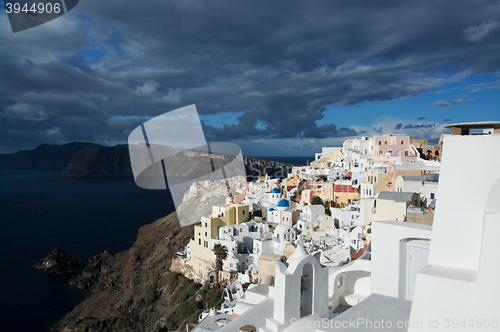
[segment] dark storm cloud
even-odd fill
[[[401,129],[403,125],[401,124],[403,123],[399,123],[395,126],[394,130],[395,129],[398,130],[396,129]]]
[[[424,120],[427,118],[423,117],[419,117],[418,120]]]
[[[463,99],[454,99],[456,100],[446,101],[442,100],[435,102],[430,105],[426,106],[429,107],[441,107],[445,109],[446,109],[450,106],[457,105],[464,103],[470,102],[473,100],[471,99],[467,100]]]
[[[57,141],[83,140],[113,143],[126,139],[129,132],[141,122],[137,117],[152,117],[185,105],[196,104],[200,114],[243,113],[236,124],[221,124],[222,129],[203,125],[211,140],[268,137],[278,138],[301,137],[321,138],[355,135],[355,131],[334,123],[318,126],[328,105],[348,107],[367,102],[389,102],[435,90],[443,83],[442,71],[457,73],[461,78],[474,74],[496,72],[500,66],[498,55],[500,7],[498,3],[458,1],[437,2],[407,1],[380,1],[367,3],[286,1],[216,1],[174,1],[86,0],[76,8],[83,16],[69,14],[49,24],[21,33],[0,35],[0,117],[1,145],[3,149]],[[21,140],[16,134],[28,131],[35,134]],[[349,112],[356,116],[356,108],[348,108]]]

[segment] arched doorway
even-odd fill
[[[301,287],[300,293],[301,297],[300,317],[304,317],[312,314],[313,312],[314,283],[314,271],[313,267],[311,263],[306,263],[302,270],[300,287]]]

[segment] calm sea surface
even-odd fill
[[[3,169],[0,174],[0,331],[46,331],[83,299],[81,293],[67,284],[72,274],[52,275],[45,275],[43,271],[33,269],[34,264],[56,246],[63,248],[67,253],[85,262],[91,256],[102,252],[107,249],[116,252],[129,249],[135,240],[138,228],[154,221],[174,211],[174,207],[168,190],[147,190],[136,187],[133,178],[80,179],[60,177],[60,171],[7,170]]]
[[[56,246],[65,250],[68,254],[86,262],[89,257],[101,253],[106,249],[116,252],[129,249],[135,240],[139,228],[173,212],[174,207],[169,190],[146,190],[137,187],[132,178],[109,178],[93,179],[63,178],[58,171],[14,170],[0,169],[0,331],[46,331],[84,299],[82,294],[67,283],[73,274],[49,275],[33,268],[34,264]],[[303,164],[314,159],[306,157],[265,157],[284,162]]]

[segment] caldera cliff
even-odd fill
[[[90,258],[87,266],[81,275],[73,278],[70,283],[88,294],[87,298],[50,330],[53,331],[68,332],[99,331],[172,331],[182,328],[188,323],[196,323],[199,314],[219,301],[221,294],[219,289],[201,285],[192,281],[177,273],[169,271],[170,264],[177,251],[182,250],[193,234],[193,226],[180,227],[176,214],[173,213],[139,229],[137,239],[130,250],[114,253],[108,251]]]

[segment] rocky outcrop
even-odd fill
[[[57,247],[54,247],[45,258],[37,263],[35,267],[37,269],[43,270],[47,273],[54,273],[56,274],[61,273],[72,272],[80,270],[84,268],[85,264],[79,261],[75,258],[67,255],[65,251]]]
[[[104,253],[94,256],[89,259],[87,267],[84,270],[81,275],[72,277],[69,282],[73,287],[78,288],[87,293],[91,293],[96,288],[102,290],[106,290],[110,291],[116,288],[114,281],[109,275],[113,270],[109,264],[115,254],[109,251],[105,251]]]

